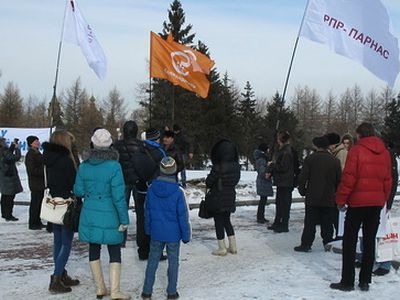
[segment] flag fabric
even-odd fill
[[[63,37],[64,41],[80,46],[81,50],[89,65],[100,79],[104,79],[106,77],[107,69],[107,60],[103,50],[98,42],[92,29],[86,21],[81,13],[75,0],[67,0],[67,7],[65,16]]]
[[[393,86],[400,69],[398,40],[390,32],[390,21],[388,13],[386,9],[380,0],[309,0],[302,28],[300,35],[313,41],[325,44],[332,50],[337,53],[357,61],[375,75],[385,81],[391,86]]]
[[[206,98],[208,94],[210,83],[207,76],[214,65],[214,61],[210,59],[205,55],[191,48],[173,41],[173,39],[171,35],[165,40],[155,33],[151,32],[150,61],[150,77],[155,78],[162,78],[171,82],[175,85],[179,85],[183,88],[194,92],[202,98]]]

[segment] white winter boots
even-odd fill
[[[218,240],[218,249],[214,250],[212,253],[213,255],[220,256],[225,256],[228,252],[232,254],[237,254],[237,249],[235,236],[233,234],[232,236],[228,236],[229,246],[228,248],[226,247],[224,238],[223,240]]]
[[[110,263],[110,275],[111,295],[111,299],[127,300],[131,299],[131,297],[121,292],[120,291],[120,281],[121,267],[121,263]]]
[[[104,295],[105,296],[110,295],[110,293],[106,288],[104,281],[102,269],[100,260],[90,261],[90,266],[93,278],[96,284],[96,291],[97,299],[102,299]]]

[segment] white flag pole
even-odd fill
[[[68,0],[66,0],[66,1],[63,20],[62,25],[58,50],[56,66],[55,79],[53,87],[53,95],[51,101],[51,106],[50,127],[50,135],[51,135],[53,127],[54,115],[54,109],[56,101],[56,93],[58,78],[59,71],[60,61],[62,46],[64,30],[65,21],[68,3]]]

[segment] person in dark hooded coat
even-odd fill
[[[0,182],[1,204],[1,213],[2,217],[7,221],[18,221],[18,218],[14,217],[13,215],[14,199],[16,194],[22,192],[23,190],[18,173],[16,166],[16,162],[20,160],[21,156],[21,152],[19,148],[18,141],[15,140],[8,148],[4,138],[0,138]]]
[[[273,196],[272,180],[270,175],[268,172],[267,158],[267,154],[269,149],[267,143],[263,143],[254,151],[255,167],[257,173],[256,186],[257,194],[261,197],[258,205],[257,214],[257,223],[264,224],[268,222],[265,218],[265,204],[266,206],[268,196]]]
[[[230,220],[231,213],[235,212],[236,208],[235,204],[236,196],[235,188],[240,179],[240,167],[237,148],[235,144],[229,140],[225,139],[221,139],[212,147],[211,154],[212,168],[206,179],[206,187],[210,190],[209,197],[206,198],[206,207],[209,212],[214,218],[216,233],[218,241],[218,249],[212,252],[213,255],[225,256],[229,252],[233,254],[237,254],[236,242],[234,230]],[[226,247],[224,237],[226,231],[229,242],[229,248]]]

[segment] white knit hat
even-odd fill
[[[110,132],[105,129],[99,129],[97,130],[96,130],[91,138],[94,148],[109,148],[113,142],[112,139]]]

